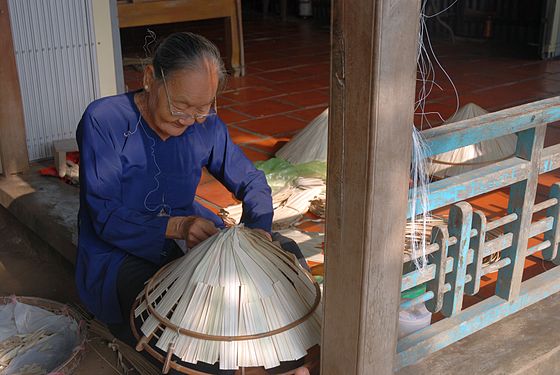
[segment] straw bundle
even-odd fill
[[[419,248],[422,244],[429,245],[430,243],[432,230],[435,226],[447,224],[447,219],[435,216],[426,216],[426,231],[423,230],[423,221],[422,216],[418,216],[414,225],[411,220],[407,221],[405,232],[405,254],[411,255],[412,251],[412,242],[416,241]],[[486,232],[485,239],[486,242],[496,239],[503,234],[501,229],[497,228]],[[498,252],[483,258],[483,264],[488,265],[494,263],[500,259],[500,252]]]
[[[327,157],[328,133],[328,108],[313,120],[289,142],[276,152],[276,157],[284,159],[293,164],[297,164],[309,162],[317,160],[326,161]]]
[[[138,299],[132,320],[133,326],[138,324],[144,337],[140,339],[137,349],[145,349],[156,357],[151,347],[155,347],[167,353],[163,371],[171,367],[181,370],[181,366],[176,363],[177,358],[184,362],[195,364],[199,361],[211,364],[219,362],[220,369],[234,369],[261,366],[268,368],[276,367],[283,361],[295,360],[305,356],[308,349],[320,342],[320,291],[318,286],[307,272],[302,269],[287,253],[255,232],[242,226],[237,226],[222,231],[192,249],[188,254],[160,270],[148,283]]]
[[[278,230],[287,228],[298,222],[309,209],[312,201],[323,194],[323,197],[326,186],[322,179],[314,178],[306,178],[300,177],[295,180],[293,184],[285,187],[272,196],[274,212],[273,221],[273,229]],[[220,211],[220,215],[228,227],[239,223],[243,212],[242,204],[230,206]]]
[[[432,163],[429,171],[430,175],[442,178],[453,176],[472,170],[491,163],[511,157],[515,151],[517,140],[515,133],[501,137],[492,139],[437,155],[431,159]],[[460,109],[456,114],[446,121],[446,124],[477,117],[489,113],[474,103],[469,103]]]
[[[324,219],[325,218],[326,206],[326,194],[320,194],[311,201],[310,204],[309,211],[315,215],[319,217]]]
[[[411,220],[407,220],[405,231],[405,254],[412,254],[413,242],[419,247],[429,244],[432,230],[434,226],[445,224],[444,219],[436,216],[427,215],[424,226],[424,220],[422,216],[415,217],[414,222]]]

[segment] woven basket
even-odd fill
[[[79,343],[76,350],[74,350],[69,358],[48,374],[52,375],[68,375],[73,374],[76,370],[85,353],[85,345],[87,334],[86,327],[80,314],[75,311],[67,305],[54,301],[46,299],[34,297],[26,297],[22,296],[18,297],[8,296],[2,296],[0,299],[0,305],[6,305],[13,302],[14,299],[21,303],[41,308],[55,314],[68,316],[77,322],[78,329],[77,334]]]

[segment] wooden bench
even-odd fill
[[[245,74],[241,9],[241,0],[119,0],[118,7],[119,28],[123,28],[150,25],[220,18],[225,18],[225,36],[226,53],[229,57],[228,68],[232,70],[235,76],[241,76]]]

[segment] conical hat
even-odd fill
[[[284,159],[293,164],[297,164],[309,162],[317,160],[322,161],[327,161],[328,130],[328,107],[313,120],[289,142],[276,152],[276,157]]]
[[[430,168],[430,174],[442,178],[457,175],[512,156],[515,151],[517,140],[517,136],[514,134],[504,136],[488,140],[475,144],[467,146],[434,156]],[[456,114],[446,121],[446,125],[452,123],[480,116],[489,112],[473,103],[470,103],[459,109]]]
[[[138,346],[153,345],[168,354],[168,359],[173,354],[183,361],[194,364],[199,361],[211,364],[219,362],[222,370],[233,370],[242,367],[276,367],[283,361],[292,361],[306,356],[307,350],[320,342],[320,289],[309,274],[300,267],[292,256],[250,229],[239,225],[222,231],[192,249],[188,254],[164,267],[150,280],[137,300],[133,323],[141,325],[140,330],[144,336]]]

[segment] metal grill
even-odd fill
[[[86,106],[97,96],[98,84],[96,57],[91,8],[91,0],[9,0],[11,22],[17,66],[23,102],[29,156],[30,160],[38,160],[52,156],[52,141],[60,139],[74,137],[76,126]]]

